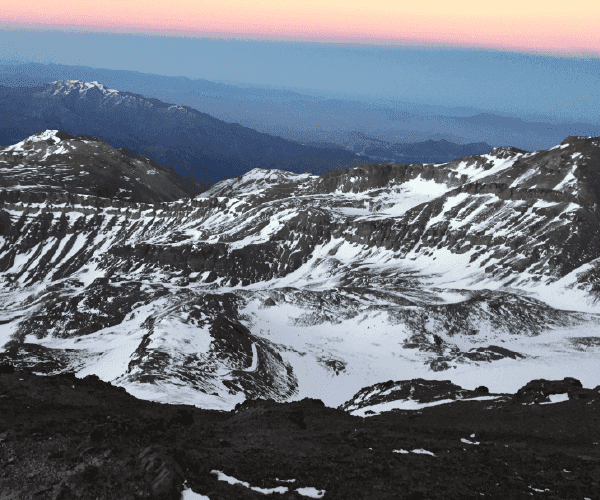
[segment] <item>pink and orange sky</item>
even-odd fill
[[[100,2],[65,2],[61,0],[14,0],[0,4],[0,24],[90,29],[106,31],[125,31],[196,36],[229,36],[237,38],[265,38],[328,42],[417,43],[578,55],[600,55],[600,3],[571,4],[549,0],[507,0],[500,2],[465,0],[427,0],[422,2],[391,0],[305,0],[289,2],[278,0],[139,0],[104,0]]]

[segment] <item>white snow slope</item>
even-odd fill
[[[80,377],[94,373],[142,398],[228,410],[248,397],[271,397],[280,400],[314,397],[336,407],[363,387],[383,381],[419,378],[449,380],[469,390],[483,384],[493,392],[514,392],[533,378],[577,377],[586,388],[600,385],[600,310],[595,293],[595,273],[600,260],[581,220],[590,220],[595,209],[579,171],[600,146],[598,139],[587,139],[583,150],[580,142],[569,141],[564,149],[532,153],[503,150],[446,164],[396,168],[388,180],[374,182],[359,165],[335,178],[256,169],[236,179],[221,182],[196,199],[156,205],[122,204],[120,208],[89,205],[54,205],[48,202],[2,202],[0,211],[21,233],[0,233],[0,346],[21,345],[19,359],[34,366],[51,357],[46,373],[74,369]],[[476,348],[498,345],[522,356],[485,360],[466,356]],[[48,235],[34,244],[31,236],[45,216]],[[555,169],[545,173],[539,165],[550,165],[554,155],[562,155]],[[32,345],[45,348],[33,355]]]

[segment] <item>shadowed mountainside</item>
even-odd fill
[[[4,118],[0,131],[0,144],[19,141],[44,129],[56,129],[73,135],[98,137],[115,147],[138,151],[193,182],[198,192],[220,180],[238,175],[254,168],[283,168],[291,171],[320,173],[328,170],[347,167],[364,161],[351,152],[306,146],[232,123],[228,123],[186,106],[173,105],[132,93],[109,89],[97,82],[87,83],[76,80],[60,81],[36,87],[0,87],[0,113]]]

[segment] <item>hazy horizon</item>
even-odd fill
[[[13,26],[0,29],[0,58],[13,61],[47,63],[131,71],[168,76],[179,76],[241,86],[256,86],[286,89],[310,95],[393,101],[452,108],[464,108],[522,116],[547,116],[559,121],[578,121],[598,123],[600,115],[600,59],[541,55],[486,49],[445,47],[320,44],[304,42],[253,41],[155,36],[75,31],[21,29]]]

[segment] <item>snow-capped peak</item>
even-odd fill
[[[75,90],[81,93],[83,93],[91,89],[96,88],[101,91],[104,95],[119,94],[118,90],[106,88],[105,86],[97,81],[88,82],[84,82],[80,80],[58,80],[51,83],[55,89],[54,95],[61,92],[68,94]]]
[[[255,194],[268,187],[274,185],[292,182],[301,182],[318,177],[308,173],[301,174],[275,169],[254,168],[239,177],[222,181],[216,184],[209,190],[199,195],[198,198],[220,196],[226,196],[245,194]]]
[[[56,135],[60,132],[57,130],[46,130],[33,135],[25,140],[32,142],[36,142],[45,141],[51,139],[56,143],[61,142],[61,138]]]
[[[15,151],[13,152],[23,151],[24,146],[28,144],[51,140],[56,144],[60,143],[61,141],[58,130],[46,130],[28,137],[22,141],[9,147],[5,148],[4,152]]]

